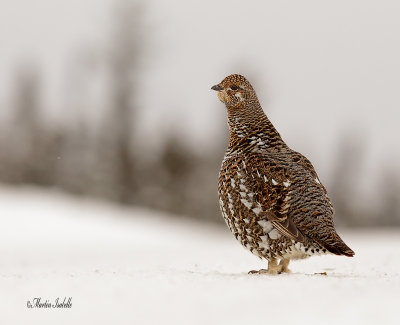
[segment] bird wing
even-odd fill
[[[340,255],[353,256],[354,252],[345,244],[335,230],[333,223],[333,207],[324,187],[320,182],[312,165],[303,155],[294,152],[283,154],[247,153],[246,157],[242,154],[224,161],[220,177],[222,184],[230,189],[232,203],[240,201],[245,208],[254,217],[246,222],[268,220],[280,234],[296,241],[304,243],[315,242],[335,254]],[[241,191],[235,195],[233,189]],[[239,221],[243,217],[239,212]],[[230,166],[228,172],[225,166]],[[227,208],[229,208],[229,204],[225,201]]]
[[[284,159],[280,160],[279,156],[272,157],[259,155],[253,155],[248,161],[248,165],[247,180],[253,191],[258,194],[256,198],[260,203],[262,211],[259,215],[261,218],[265,218],[272,223],[279,233],[293,240],[304,243],[308,238],[314,238],[312,230],[314,223],[318,223],[320,218],[319,216],[323,214],[322,208],[326,210],[332,207],[326,193],[325,189],[320,183],[311,164],[311,170],[302,164],[302,160],[297,163],[292,161],[288,162]],[[309,214],[315,220],[305,220]],[[310,164],[308,160],[305,161]]]

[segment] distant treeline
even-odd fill
[[[42,84],[40,71],[29,67],[19,70],[14,79],[14,92],[10,116],[0,122],[0,181],[13,184],[30,184],[58,188],[74,193],[102,198],[127,204],[138,205],[192,217],[222,222],[217,201],[217,178],[226,140],[221,138],[220,151],[210,150],[199,153],[189,146],[177,135],[167,133],[162,151],[152,155],[149,147],[145,152],[140,144],[143,139],[135,138],[136,117],[141,108],[135,101],[136,87],[141,74],[145,73],[139,63],[148,34],[144,37],[141,22],[144,8],[132,3],[120,11],[115,23],[109,56],[105,62],[109,88],[106,101],[108,108],[103,112],[99,122],[95,125],[88,118],[57,125],[49,122],[41,106]],[[380,206],[373,205],[367,200],[361,200],[357,197],[359,174],[358,167],[362,158],[362,144],[343,137],[338,143],[337,159],[331,183],[326,184],[335,206],[337,224],[352,226],[387,226],[400,225],[400,183],[398,171],[382,170],[382,184],[376,184],[376,192]],[[75,100],[72,105],[85,106]]]

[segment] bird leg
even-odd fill
[[[290,260],[289,258],[282,258],[280,261],[279,266],[281,266],[281,268],[280,272],[286,273],[290,273],[291,272],[288,267]]]
[[[277,260],[278,259],[274,258],[270,260],[268,264],[268,273],[272,275],[275,275],[281,273],[281,267],[282,266],[278,265]]]
[[[277,260],[278,259],[274,258],[268,261],[268,269],[263,269],[256,271],[258,270],[252,270],[247,273],[251,274],[267,274],[274,275],[278,274],[282,272],[282,266],[280,263],[278,266]],[[286,268],[288,264],[289,263],[289,259],[287,259]]]

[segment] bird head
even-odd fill
[[[255,96],[254,90],[251,85],[246,78],[241,75],[237,74],[233,74],[228,76],[224,79],[218,84],[210,88],[213,90],[218,91],[218,98],[228,107],[238,106],[240,104],[245,102],[253,96]]]

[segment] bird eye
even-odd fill
[[[239,89],[238,88],[236,85],[233,85],[229,88],[232,88],[230,89],[235,91]]]

